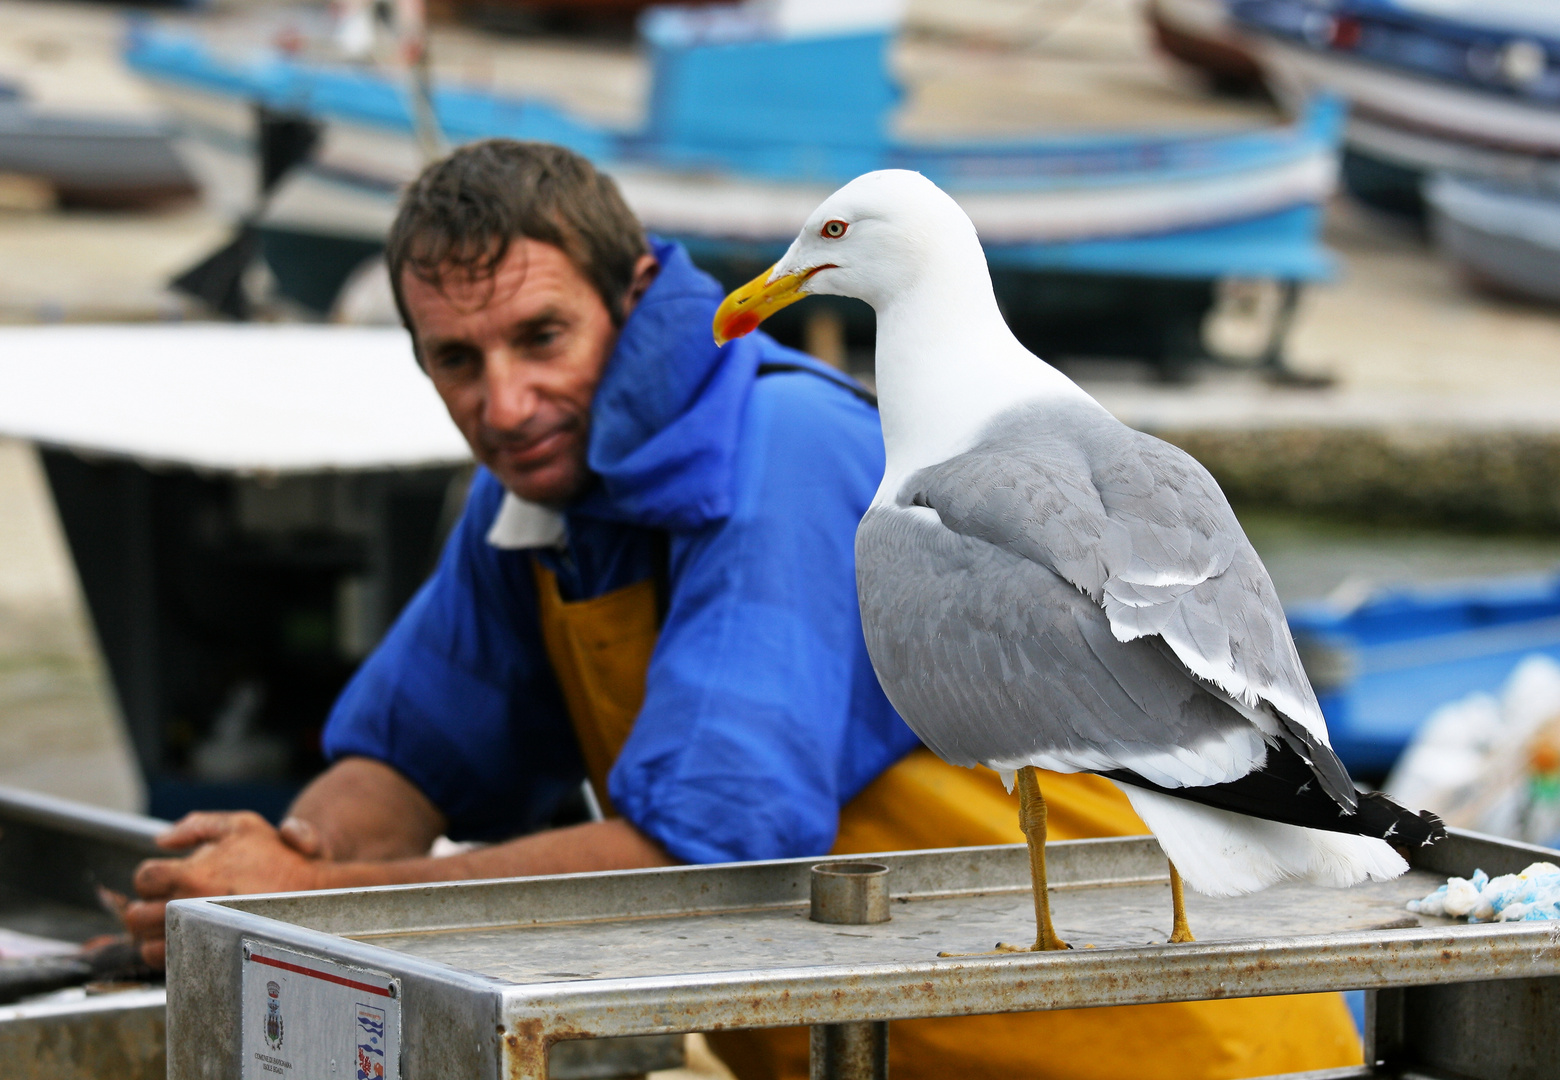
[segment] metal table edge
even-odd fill
[[[214,930],[241,943],[250,941],[292,950],[324,961],[383,973],[396,978],[415,976],[458,985],[480,994],[491,994],[507,984],[490,976],[379,946],[230,908],[220,903],[221,898],[198,898],[170,901],[167,918],[171,977],[179,961],[176,941],[194,928],[186,926],[186,921]]]
[[[605,882],[651,878],[687,881],[787,869],[796,871],[797,894],[756,903],[729,905],[712,902],[667,910],[644,909],[618,914],[585,914],[565,920],[433,921],[331,931],[337,935],[368,936],[572,921],[591,921],[615,917],[653,917],[674,911],[680,914],[807,905],[806,870],[820,863],[874,861],[896,868],[927,859],[977,859],[998,854],[1012,855],[1026,851],[1024,843],[841,855],[635,869],[342,888],[298,893],[285,892],[202,898],[206,902],[237,912],[248,912],[268,920],[297,926],[287,919],[259,913],[263,905],[303,906],[343,900],[418,895],[435,901],[441,896],[483,888],[532,885],[561,888],[578,882]],[[1113,848],[1128,851],[1157,843],[1151,835],[1057,841],[1047,846],[1053,863],[1062,863],[1069,851],[1082,853]],[[918,891],[910,894],[917,899],[1027,891],[1030,887],[1027,869],[1010,883]],[[1070,879],[1053,874],[1052,889],[1057,891],[1106,885],[1151,883],[1168,880],[1168,870],[1142,876]]]
[[[253,906],[271,903],[328,903],[338,899],[418,894],[435,899],[442,894],[467,891],[472,888],[528,885],[565,885],[578,882],[652,878],[690,879],[786,868],[802,870],[820,863],[863,860],[881,862],[894,867],[929,858],[976,858],[1025,850],[1024,843],[941,848],[621,870],[415,883],[297,892],[260,893],[201,899],[235,911],[252,910]],[[1458,847],[1490,854],[1523,852],[1536,860],[1556,857],[1556,851],[1453,827],[1447,831]],[[1157,840],[1146,835],[1052,841],[1046,849],[1061,857],[1047,860],[1061,863],[1067,852],[1152,847],[1157,854]],[[1168,880],[1168,872],[1156,871],[1142,878],[1074,879],[1052,874],[1052,889],[1056,891],[1110,884],[1139,884]],[[373,931],[345,930],[337,934],[427,932],[450,929],[473,929],[490,925],[457,921],[421,923],[377,928]],[[1021,881],[1002,885],[917,892],[915,898],[1021,891],[1029,887],[1027,873]],[[1413,853],[1412,867],[1447,874],[1436,859],[1437,847]],[[805,891],[795,896],[743,907],[783,907],[806,902]],[[712,904],[705,908],[678,907],[679,912],[726,910],[722,904]],[[607,916],[589,915],[581,917],[581,922]],[[491,925],[517,925],[509,921]]]
[[[907,1019],[1330,991],[1560,976],[1560,923],[1504,924],[1367,931],[1311,937],[941,959],[864,969],[843,965],[506,986],[503,992],[503,1012],[511,1027],[533,1030],[548,1040],[837,1022],[842,1007],[884,1019]],[[1319,965],[1350,964],[1350,978],[1316,978]],[[1097,990],[1082,1002],[1066,994],[1080,982],[1095,982]],[[964,977],[949,981],[950,970]]]

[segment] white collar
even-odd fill
[[[500,549],[565,548],[567,543],[567,530],[563,514],[543,505],[521,499],[507,492],[486,536],[487,543]]]

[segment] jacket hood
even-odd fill
[[[588,465],[602,483],[577,509],[591,515],[654,528],[690,530],[727,517],[732,509],[736,452],[742,416],[755,379],[763,344],[758,333],[715,346],[710,325],[725,292],[713,278],[695,266],[683,246],[651,238],[651,248],[660,265],[659,274],[624,324],[593,401]]]

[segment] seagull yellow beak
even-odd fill
[[[772,282],[768,280],[775,267],[769,268],[749,282],[729,294],[719,307],[713,321],[714,340],[718,346],[752,332],[765,319],[779,310],[808,296],[800,287],[817,271],[826,268],[822,266],[778,278]]]

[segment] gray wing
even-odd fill
[[[953,764],[1010,767],[1037,760],[1067,770],[1149,769],[1169,748],[1233,742],[1226,768],[1209,768],[1189,754],[1190,767],[1202,770],[1205,784],[1243,774],[1264,758],[1263,740],[1240,714],[1189,677],[1171,653],[1150,638],[1118,643],[1100,606],[1049,568],[982,540],[945,529],[930,512],[892,506],[869,509],[856,535],[858,586],[869,653],[882,685],[897,710],[930,748]],[[1175,774],[1175,763],[1161,762],[1156,775]]]
[[[986,542],[1048,568],[1085,593],[1104,610],[1117,640],[1161,637],[1187,669],[1250,708],[1264,702],[1324,742],[1327,736],[1318,703],[1302,668],[1273,585],[1215,481],[1199,463],[1178,448],[1124,426],[1090,404],[1017,410],[999,419],[976,449],[913,475],[900,494],[900,502],[931,507],[947,529]]]
[[[1223,781],[1262,765],[1261,735],[1284,738],[1308,760],[1326,758],[1324,786],[1352,802],[1352,789],[1331,754],[1306,749],[1326,739],[1319,708],[1302,670],[1270,580],[1215,482],[1198,463],[1174,447],[1124,427],[1094,406],[1017,410],[995,422],[977,448],[911,476],[892,506],[874,508],[858,532],[858,565],[869,645],[891,699],[934,750],[984,732],[980,748],[950,745],[949,760],[1031,760],[1051,746],[1074,768],[1151,770],[1171,787]],[[915,583],[891,580],[896,566],[916,565]],[[1111,760],[1105,768],[1079,757],[1087,747]],[[1143,759],[1152,747],[1178,760]],[[937,582],[922,598],[904,593]],[[909,713],[940,730],[928,734]]]

